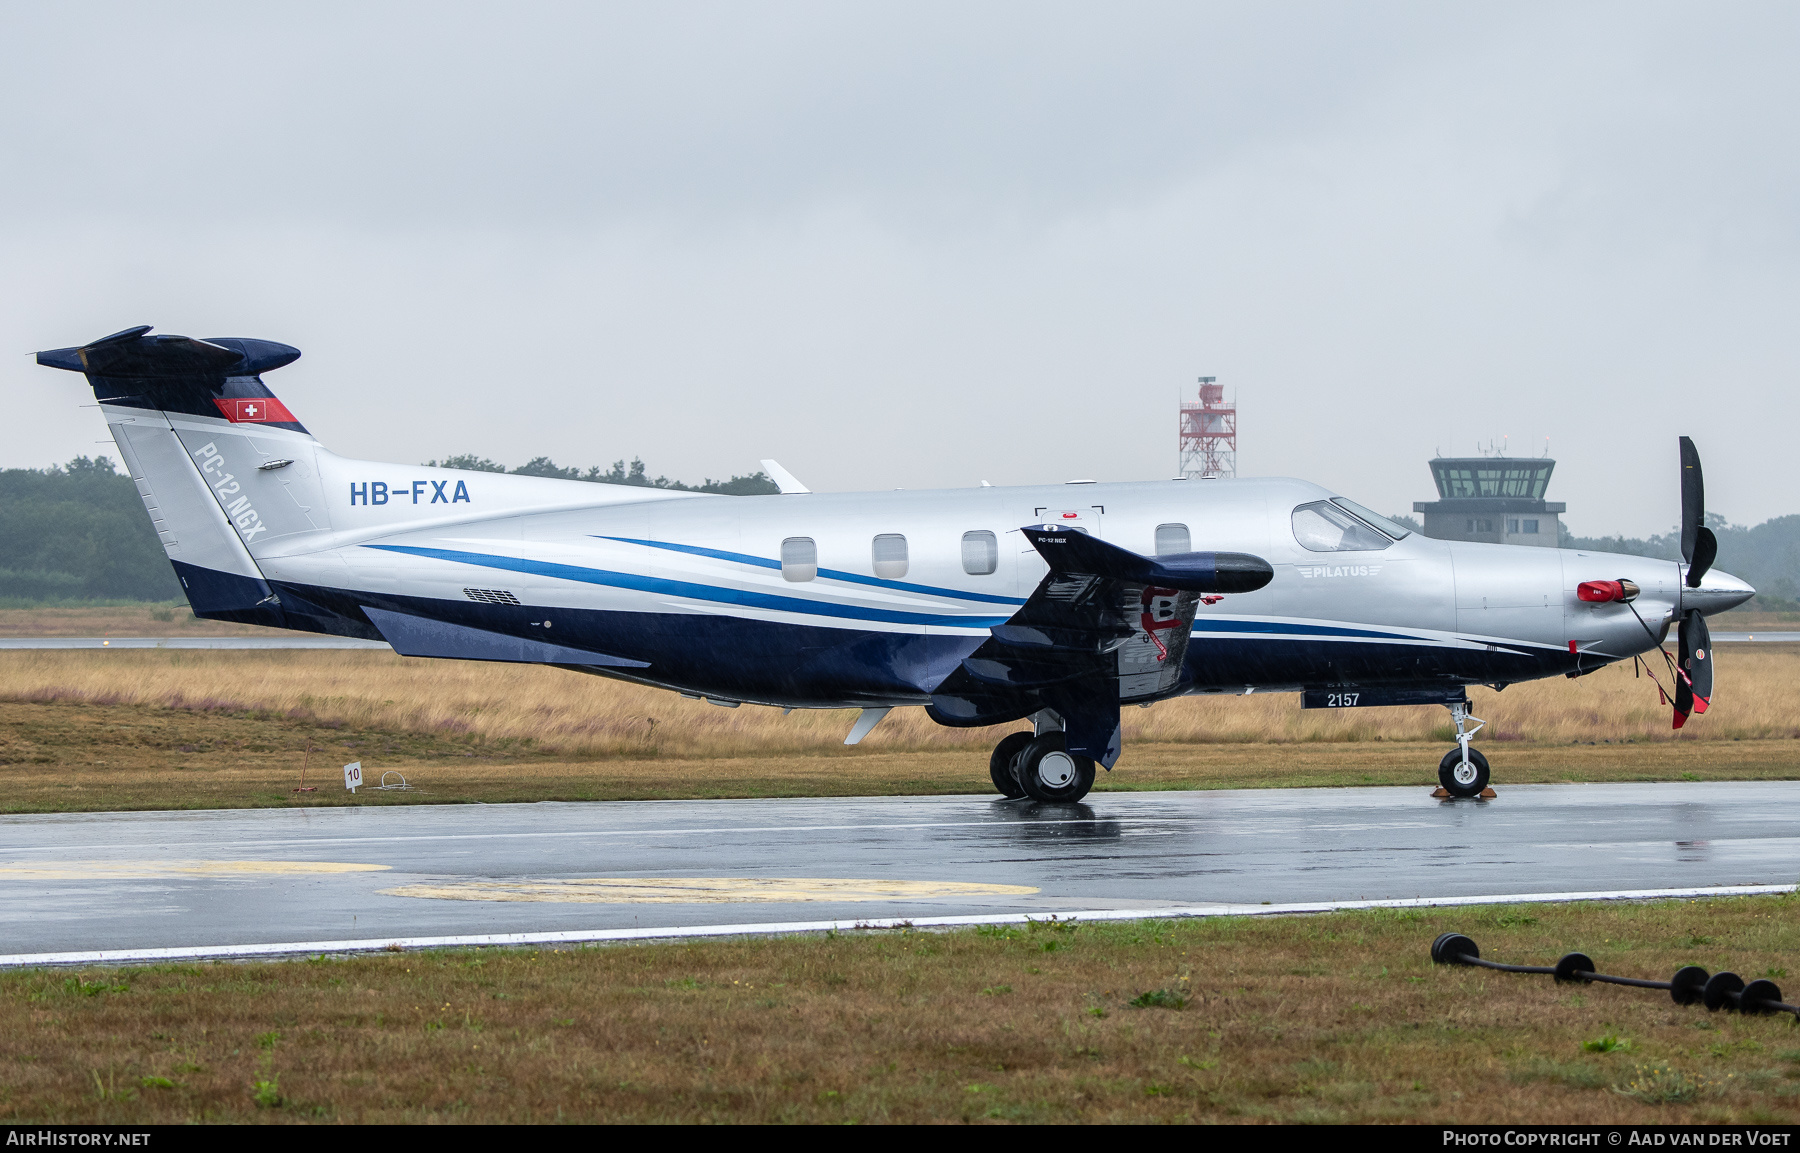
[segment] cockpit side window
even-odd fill
[[[1299,505],[1292,513],[1292,526],[1297,541],[1307,550],[1317,552],[1372,551],[1383,549],[1393,543],[1390,538],[1328,500]]]

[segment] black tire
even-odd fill
[[[1458,772],[1462,767],[1462,747],[1458,746],[1445,755],[1439,764],[1439,784],[1454,797],[1465,798],[1477,797],[1489,784],[1490,774],[1488,761],[1481,752],[1473,748],[1469,748],[1469,763],[1474,772],[1467,779],[1458,780]]]
[[[1064,733],[1051,732],[1033,739],[1018,756],[1014,763],[1017,781],[1027,796],[1038,802],[1064,804],[1080,801],[1091,789],[1095,779],[1096,765],[1091,758],[1067,752]]]
[[[999,792],[1009,798],[1019,798],[1026,795],[1024,788],[1018,783],[1013,764],[1014,760],[1035,737],[1031,732],[1015,732],[1003,738],[995,747],[990,757],[990,775],[992,782]]]

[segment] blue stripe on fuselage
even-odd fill
[[[1017,598],[963,591],[889,580],[821,567],[817,574],[831,579],[888,589],[1012,606],[1022,606],[1026,601]],[[756,556],[699,546],[621,537],[600,536],[596,538],[680,552],[775,570],[781,567],[779,561]]]
[[[394,545],[368,545],[374,549],[579,582],[760,609],[904,625],[988,628],[1005,622],[1005,617],[979,617],[933,614],[848,605],[610,571],[536,560],[450,550]]]
[[[1237,633],[1282,634],[1305,636],[1337,636],[1409,641],[1417,641],[1424,639],[1414,635],[1375,631],[1341,626],[1331,626],[1278,622],[1238,620],[1213,620],[1197,618],[1192,627],[1194,634],[1215,633]]]

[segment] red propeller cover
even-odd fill
[[[1577,594],[1580,601],[1598,603],[1625,601],[1626,597],[1622,582],[1618,580],[1599,580],[1581,582],[1578,587]]]

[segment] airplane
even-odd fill
[[[1307,709],[1433,704],[1450,708],[1458,739],[1439,764],[1439,787],[1452,798],[1479,797],[1490,781],[1466,687],[1583,675],[1656,649],[1668,664],[1675,727],[1712,702],[1713,660],[1706,619],[1755,595],[1748,583],[1712,568],[1718,542],[1705,526],[1702,469],[1691,440],[1680,438],[1683,563],[1644,557],[1431,539],[1313,483],[1284,477],[813,494],[771,461],[782,495],[739,497],[346,459],[321,446],[261,378],[301,356],[295,347],[263,340],[155,335],[140,325],[83,345],[37,353],[38,364],[85,374],[196,616],[383,641],[404,656],[544,664],[676,691],[720,705],[862,710],[845,742],[856,744],[895,707],[922,706],[934,722],[956,728],[1031,723],[999,740],[989,759],[990,782],[1001,795],[1044,803],[1078,802],[1121,755],[1121,709],[1190,694],[1298,693]],[[1679,652],[1661,648],[1674,625]]]

